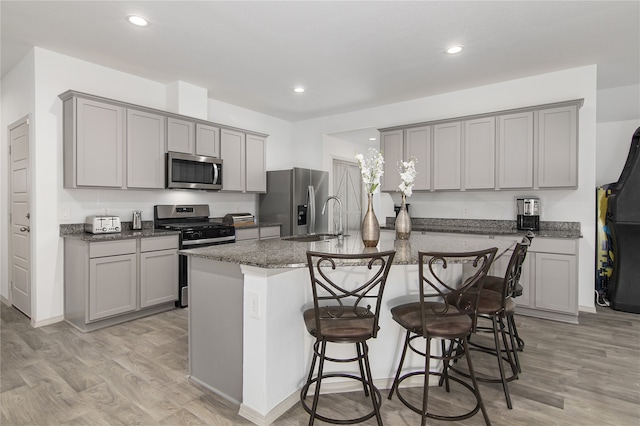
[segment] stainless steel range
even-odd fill
[[[180,231],[180,249],[187,249],[235,242],[235,228],[231,225],[211,221],[209,206],[205,204],[196,204],[192,205],[154,205],[154,228]],[[179,255],[179,300],[175,303],[180,307],[188,307],[188,289],[187,256]]]

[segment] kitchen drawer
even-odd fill
[[[547,253],[564,254],[574,255],[577,253],[576,246],[576,241],[572,239],[556,239],[539,237],[533,239],[530,249],[530,251],[535,252]]]
[[[259,228],[255,227],[253,228],[237,228],[235,229],[236,235],[236,241],[250,240],[255,239],[255,240],[259,239]]]
[[[260,231],[260,239],[276,238],[280,238],[281,233],[280,230],[280,226],[269,226],[265,227],[261,227],[259,233]]]
[[[178,239],[178,235],[173,235],[169,236],[144,238],[141,239],[141,252],[157,251],[160,250],[177,249],[179,245]]]
[[[123,240],[99,242],[90,243],[89,248],[89,257],[93,258],[136,253],[136,239],[130,239],[128,240]]]

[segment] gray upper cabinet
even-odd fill
[[[385,158],[384,171],[381,182],[381,191],[394,192],[399,191],[399,186],[401,182],[399,172],[399,162],[407,161],[414,157],[416,161],[416,177],[414,183],[414,190],[431,190],[430,160],[431,154],[431,126],[423,126],[402,130],[402,129],[383,132],[380,133],[381,145],[381,150]]]
[[[537,187],[544,188],[577,187],[577,165],[578,161],[577,134],[577,109],[575,105],[540,110],[538,114],[538,164]]]
[[[220,131],[220,154],[223,161],[223,191],[246,192],[266,192],[266,140],[264,136],[223,128]]]
[[[433,190],[455,190],[461,188],[461,127],[460,122],[451,122],[434,125],[433,128]]]
[[[385,173],[382,186],[383,191],[397,191],[399,176],[397,172],[397,162],[412,156],[418,158],[416,179],[414,190],[448,190],[452,191],[467,190],[541,189],[552,188],[578,188],[578,110],[582,105],[583,99],[569,101],[464,117],[379,129],[381,133],[381,148],[385,157]]]
[[[63,102],[64,177],[64,188],[101,187],[127,189],[160,189],[165,188],[166,152],[176,152],[194,155],[224,158],[223,173],[223,190],[247,192],[266,192],[266,135],[237,129],[223,128],[215,123],[182,116],[154,109],[70,90],[58,95]]]
[[[201,156],[208,156],[218,158],[220,157],[220,128],[200,123],[196,123],[196,133],[195,154]]]
[[[383,174],[381,180],[381,191],[387,191],[392,192],[399,191],[400,178],[398,171],[398,162],[403,160],[404,156],[404,149],[403,130],[392,130],[394,131],[380,132],[381,145],[380,150],[382,151],[385,161],[383,168]]]
[[[526,112],[502,115],[498,117],[499,134],[498,141],[498,171],[499,189],[533,188],[533,164],[534,142],[533,129],[534,115],[532,111]]]
[[[479,119],[464,121],[464,185],[465,189],[495,189],[495,117],[485,117]]]
[[[406,148],[406,154],[403,159],[407,161],[413,158],[416,160],[416,175],[414,183],[414,190],[431,190],[431,126],[421,126],[423,127],[410,128],[405,130]],[[400,183],[399,179],[399,175],[396,171],[398,175],[398,184]]]
[[[125,109],[119,106],[88,99],[69,97],[63,103],[64,115],[63,127],[64,133],[64,186],[69,188],[84,187],[102,187],[121,188],[123,184],[123,172],[125,129]]]
[[[195,144],[196,140],[195,131],[195,122],[172,117],[167,118],[167,151],[191,154],[195,153]]]
[[[165,164],[164,151],[165,139],[166,117],[161,115],[132,109],[127,109],[127,188],[164,188],[165,172]]]
[[[245,152],[246,173],[245,188],[246,192],[257,192],[266,193],[266,138],[261,136],[250,134],[246,134],[245,141],[246,145]]]
[[[221,157],[223,161],[223,191],[244,191],[245,187],[245,133],[233,130],[221,128],[220,145]]]

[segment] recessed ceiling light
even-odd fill
[[[297,87],[292,90],[297,93],[301,93],[305,92],[305,89],[302,87]]]
[[[142,27],[146,27],[150,24],[149,23],[147,19],[141,16],[137,15],[130,15],[126,17],[127,22],[128,22],[136,26]]]
[[[448,48],[447,47],[446,53],[449,54],[455,54],[459,53],[463,50],[463,46],[459,45],[455,45]]]
[[[370,141],[374,141],[378,139],[374,137],[370,137],[369,139]]]

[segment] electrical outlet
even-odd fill
[[[249,317],[255,318],[256,319],[260,319],[260,307],[259,294],[251,291],[247,291],[247,308]]]
[[[464,217],[467,217],[469,215],[469,211],[468,207],[464,207],[462,212]]]
[[[65,207],[66,208],[61,208],[60,213],[60,220],[67,221],[65,220],[70,220],[70,209]]]

